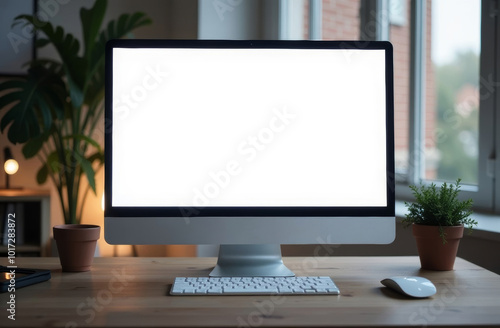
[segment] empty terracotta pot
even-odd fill
[[[416,239],[417,247],[420,259],[422,269],[437,270],[445,271],[448,270],[453,270],[454,263],[457,253],[460,240],[463,236],[464,229],[464,225],[456,226],[451,226],[443,227],[445,234],[446,243],[444,244],[440,235],[439,226],[434,226],[413,224],[413,234]]]
[[[63,271],[70,272],[74,272],[89,271],[92,264],[96,246],[96,243],[100,236],[100,226],[83,224],[67,224],[63,225],[58,225],[53,227],[54,238],[56,242],[60,260]]]

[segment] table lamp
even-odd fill
[[[11,189],[10,186],[10,175],[14,174],[18,171],[19,167],[19,166],[18,162],[14,159],[11,151],[10,148],[6,147],[4,149],[4,160],[3,167],[6,174],[6,180],[5,189]]]

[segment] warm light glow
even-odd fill
[[[4,276],[5,280],[10,280],[11,278],[10,273],[8,272],[4,272]]]
[[[17,161],[13,159],[8,159],[4,164],[4,169],[7,174],[11,175],[15,174],[18,170],[19,169],[19,165]]]

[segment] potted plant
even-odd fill
[[[469,217],[472,213],[472,200],[459,201],[458,197],[460,190],[460,179],[458,179],[455,184],[445,183],[439,188],[433,183],[429,186],[423,185],[419,187],[411,186],[410,187],[415,197],[415,203],[405,203],[408,208],[407,216],[402,221],[405,226],[412,225],[413,233],[416,239],[417,247],[422,268],[434,270],[452,270],[455,260],[460,240],[463,236],[464,226],[468,227],[470,233],[477,222]]]
[[[0,114],[3,114],[0,123],[0,132],[8,131],[8,140],[14,144],[23,144],[22,151],[26,159],[36,157],[42,162],[36,177],[38,183],[43,184],[49,178],[57,189],[65,223],[75,225],[80,223],[86,198],[91,189],[96,194],[95,172],[103,165],[104,158],[102,148],[95,139],[96,134],[103,130],[102,121],[104,106],[104,67],[105,45],[108,40],[124,37],[134,29],[152,23],[145,13],[123,14],[116,20],[110,21],[105,28],[101,29],[107,5],[107,0],[96,0],[92,8],[80,10],[80,17],[83,34],[82,40],[83,48],[80,55],[80,42],[75,36],[67,32],[60,26],[55,27],[49,22],[42,22],[34,15],[20,15],[14,20],[14,24],[22,24],[38,32],[36,48],[53,45],[60,59],[35,58],[28,63],[28,70],[25,76],[10,79],[0,84]],[[82,230],[88,232],[89,226],[81,226]],[[62,228],[74,232],[76,225],[70,229]],[[88,182],[85,186],[81,183],[85,180]]]

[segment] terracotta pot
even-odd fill
[[[463,236],[464,229],[464,225],[456,226],[451,226],[443,227],[445,234],[446,242],[444,245],[441,236],[440,238],[439,226],[434,226],[413,224],[413,235],[415,236],[422,269],[437,270],[445,271],[448,270],[453,270],[454,263],[457,253],[460,240]]]
[[[54,238],[56,242],[60,260],[63,271],[70,272],[74,272],[89,271],[92,263],[96,246],[96,243],[100,236],[100,226],[95,225],[77,224],[68,224],[66,225],[58,225],[53,227]]]

